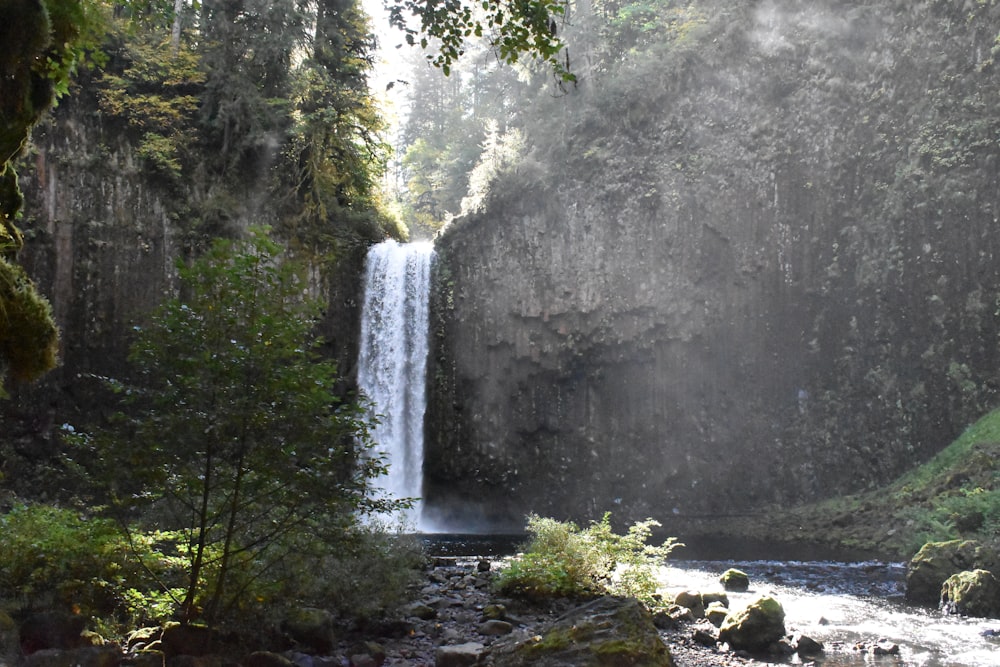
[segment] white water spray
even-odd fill
[[[381,418],[373,433],[374,440],[387,457],[390,471],[381,484],[384,495],[395,498],[418,498],[422,495],[423,423],[426,404],[425,388],[428,347],[428,327],[430,275],[433,247],[429,242],[402,244],[389,240],[374,246],[367,253],[358,376],[359,387],[373,403],[374,412]],[[401,518],[413,527],[421,529],[421,504],[418,499],[411,511]]]

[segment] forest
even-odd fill
[[[489,567],[430,584],[470,598],[478,590],[542,604],[609,593],[636,597],[652,614],[670,612],[645,567],[670,555],[677,542],[646,543],[682,531],[783,541],[794,523],[800,539],[906,559],[928,541],[994,538],[1000,521],[995,451],[1000,275],[994,260],[1000,126],[996,0],[849,1],[508,0],[388,3],[378,17],[354,0],[8,0],[0,4],[0,396],[0,644],[25,655],[25,622],[54,612],[78,641],[78,623],[119,642],[138,627],[204,629],[220,652],[294,648],[325,656],[345,637],[390,636],[400,614],[434,614],[412,606],[434,565],[419,540],[384,518],[414,500],[383,498],[375,491],[389,464],[371,435],[378,421],[357,384],[362,269],[368,249],[382,240],[436,240],[424,500],[491,528],[527,528],[528,555],[487,584]],[[396,69],[379,73],[388,49]]]
[[[368,16],[356,1],[200,2],[26,0],[4,3],[2,245],[0,302],[4,408],[2,445],[4,617],[54,610],[79,616],[108,634],[168,620],[234,629],[310,601],[353,619],[373,618],[402,603],[421,551],[377,518],[411,501],[375,497],[373,484],[387,466],[369,434],[376,417],[355,390],[349,366],[354,323],[336,304],[336,294],[356,292],[356,261],[377,239],[409,236],[382,184],[391,151],[386,123],[369,85],[376,47]],[[572,78],[560,70],[545,3],[458,8],[399,3],[389,16],[403,41],[429,46],[421,62],[439,75],[449,72],[467,37],[482,37],[504,62],[536,57],[558,77]],[[65,169],[86,173],[53,203],[72,219],[46,219],[37,198]],[[113,286],[103,282],[108,263],[131,265]]]

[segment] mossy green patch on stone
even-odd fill
[[[528,640],[500,642],[492,649],[493,664],[498,667],[530,664],[534,667],[573,665],[597,667],[673,667],[674,663],[667,647],[663,644],[647,610],[636,599],[603,597],[581,606],[565,615],[541,634]]]

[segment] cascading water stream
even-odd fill
[[[389,240],[373,246],[367,254],[358,377],[359,387],[371,401],[380,421],[373,433],[374,440],[386,455],[390,471],[380,485],[385,495],[394,498],[418,498],[422,495],[423,423],[426,404],[425,394],[430,278],[433,245],[428,242],[402,244]],[[404,517],[383,517],[387,519],[401,518],[411,527],[421,530],[421,504],[419,500]]]

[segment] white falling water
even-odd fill
[[[359,387],[373,403],[373,409],[381,420],[373,434],[375,442],[387,455],[389,474],[380,481],[385,494],[395,498],[419,498],[422,492],[423,424],[426,402],[425,392],[426,362],[428,350],[428,324],[430,276],[433,247],[429,242],[402,244],[389,240],[372,247],[367,254],[358,377]],[[421,505],[419,499],[403,519],[420,530]]]

